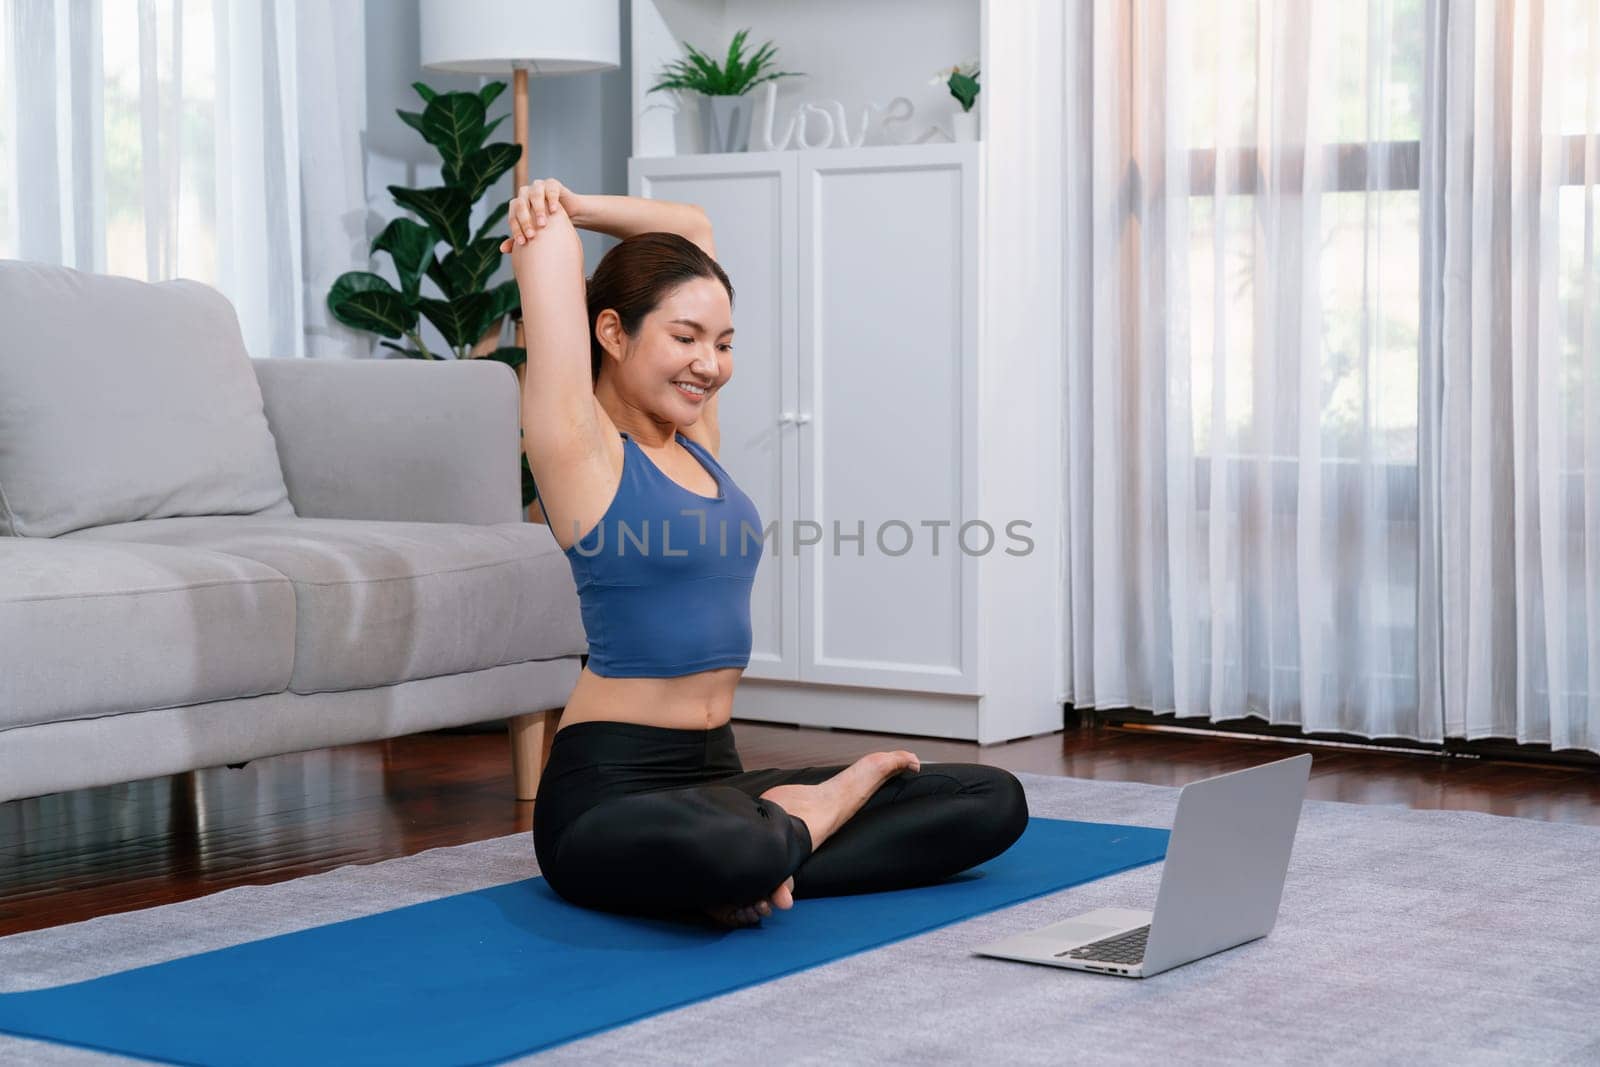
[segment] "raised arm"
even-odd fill
[[[531,419],[536,444],[567,445],[590,434],[598,441],[590,363],[582,246],[575,228],[559,205],[551,211],[537,239],[514,246],[511,261],[521,297],[527,352],[523,412]]]
[[[698,244],[714,257],[714,253],[710,246],[711,222],[703,210],[696,205],[663,200],[626,196],[591,194],[575,196],[569,208],[575,226],[623,239],[643,232],[669,232],[679,234]]]
[[[546,208],[546,218],[535,239],[514,244],[512,252],[513,269],[521,296],[527,356],[521,405],[524,447],[554,537],[565,549],[604,514],[603,502],[614,488],[615,472],[603,435],[603,417],[592,388],[582,244],[566,211],[558,204]]]

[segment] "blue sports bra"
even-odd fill
[[[763,547],[760,517],[754,505],[711,454],[679,432],[675,435],[714,477],[720,490],[716,497],[703,496],[674,482],[643,452],[626,431],[619,431],[625,442],[622,475],[616,494],[598,524],[565,550],[575,578],[589,649],[588,667],[594,674],[610,677],[670,677],[723,667],[747,667],[752,645],[749,596]]]

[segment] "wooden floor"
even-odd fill
[[[240,885],[268,883],[531,829],[534,805],[514,802],[508,742],[501,734],[429,734],[255,761],[238,770],[224,768],[0,804],[0,936],[185,899]],[[924,761],[968,761],[1045,774],[1175,785],[1305,751],[1314,753],[1310,798],[1465,810],[1600,826],[1600,772],[1578,768],[1366,751],[1093,725],[995,746],[843,731],[735,723],[736,736],[745,767],[823,765],[845,762],[875,749],[908,747]]]

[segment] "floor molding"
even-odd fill
[[[1509,739],[1470,740],[1450,738],[1440,745],[1400,738],[1371,739],[1344,733],[1307,733],[1297,726],[1273,724],[1254,716],[1214,722],[1194,717],[1181,718],[1171,713],[1155,713],[1134,709],[1079,709],[1064,705],[1064,724],[1069,728],[1100,723],[1111,726],[1164,732],[1273,741],[1290,741],[1304,745],[1361,749],[1366,751],[1451,758],[1491,759],[1547,766],[1600,769],[1600,755],[1577,749],[1552,750],[1548,744],[1521,744]]]

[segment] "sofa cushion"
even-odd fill
[[[87,718],[282,692],[290,680],[294,647],[294,593],[290,582],[279,572],[245,557],[152,544],[119,544],[12,537],[0,539],[0,731],[23,725]]]
[[[153,284],[33,263],[0,260],[0,483],[0,535],[47,537],[94,525],[176,515],[243,514],[293,515],[259,387],[231,303],[213,288],[186,279]]]
[[[587,650],[571,567],[546,526],[520,522],[483,525],[314,518],[221,516],[204,518],[167,518],[82,530],[60,539],[71,541],[128,541],[203,549],[258,561],[294,582],[297,618],[295,663],[289,689],[300,694],[393,684],[420,678],[577,654]]]

